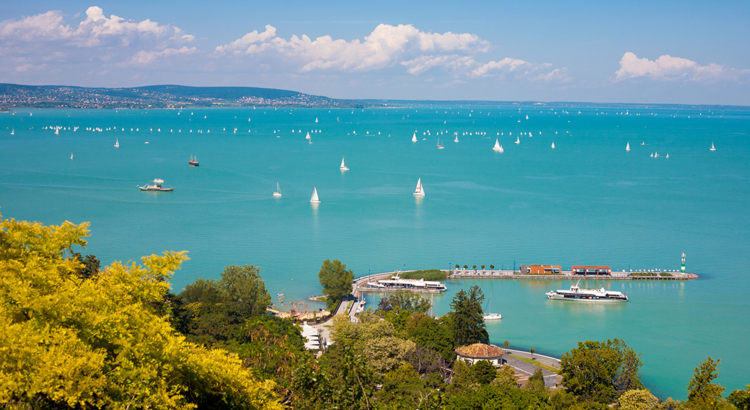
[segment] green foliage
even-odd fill
[[[471,367],[471,373],[473,380],[482,385],[488,384],[494,380],[497,376],[497,371],[494,367],[489,361],[485,360],[481,360],[474,363]]]
[[[357,348],[343,343],[336,343],[330,347],[328,352],[318,360],[310,355],[304,355],[293,372],[291,385],[294,395],[293,408],[321,410],[328,409],[373,409],[371,398],[375,389],[375,377],[364,355],[359,353]]]
[[[408,311],[409,314],[417,312],[422,313],[428,312],[432,305],[429,300],[416,293],[405,290],[399,290],[387,297],[381,299],[378,306],[378,309],[386,312],[396,309],[400,309]]]
[[[185,324],[187,330],[186,334],[189,340],[201,343],[225,343],[240,336],[246,320],[250,318],[266,314],[266,309],[271,300],[270,296],[259,273],[260,268],[249,265],[242,266],[228,266],[224,270],[219,281],[201,278],[186,286],[179,296],[186,309],[186,317],[181,319]]]
[[[425,348],[433,350],[439,353],[446,362],[452,362],[455,358],[455,347],[450,329],[447,324],[423,314],[415,313],[410,316],[405,327],[405,331],[408,339]]]
[[[538,391],[542,392],[546,391],[543,372],[541,369],[537,368],[533,375],[528,379],[526,386],[525,386],[527,390]]]
[[[99,273],[101,268],[100,262],[95,255],[87,255],[84,257],[78,252],[73,253],[73,257],[83,264],[77,272],[78,276],[84,279],[88,279]]]
[[[341,300],[351,294],[353,288],[351,283],[354,279],[354,273],[350,270],[346,270],[346,265],[337,260],[331,261],[328,259],[323,262],[318,275],[320,284],[323,288],[323,292],[327,295],[326,302],[328,309],[332,308]]]
[[[633,390],[629,390],[622,394],[618,400],[619,408],[622,410],[649,410],[656,409],[660,401],[646,389],[635,389]]]
[[[442,281],[447,279],[448,273],[437,269],[430,269],[428,270],[419,270],[404,272],[399,275],[402,279],[423,279],[427,281]]]
[[[481,409],[484,410],[521,410],[534,409],[541,410],[552,409],[546,393],[525,390],[514,388],[501,387],[490,385],[486,385],[474,390],[466,390],[450,395],[447,399],[443,408],[447,410]]]
[[[503,346],[507,349],[509,348],[511,344],[509,344],[511,343],[507,340],[503,342]]]
[[[530,353],[532,356],[533,358],[533,354],[535,353],[535,348],[530,348]]]
[[[639,356],[621,340],[615,339],[604,342],[587,341],[578,343],[578,348],[573,349],[562,356],[560,373],[563,377],[563,385],[573,394],[584,401],[594,401],[607,404],[611,403],[624,391],[643,388],[640,378],[639,369],[641,364]]]
[[[438,409],[442,398],[439,389],[445,385],[440,377],[433,377],[426,379],[420,379],[418,374],[410,364],[404,364],[396,370],[389,373],[385,376],[381,391],[377,395],[377,403],[379,408],[396,409]]]
[[[748,384],[744,390],[735,390],[727,397],[727,401],[735,406],[739,410],[750,410],[750,386]]]
[[[494,270],[495,266],[494,268],[494,265],[491,264],[490,266],[489,264],[490,270]]]
[[[688,407],[698,409],[712,409],[728,407],[721,397],[725,388],[712,382],[718,377],[718,368],[721,363],[720,359],[714,361],[710,356],[694,369],[694,373],[687,388],[689,390],[687,403]]]
[[[468,269],[468,265],[463,265],[464,269]]]
[[[454,372],[452,380],[453,385],[460,387],[467,387],[474,383],[471,370],[471,366],[461,359],[455,361],[454,368],[453,367]]]
[[[498,387],[513,388],[517,386],[517,380],[515,376],[515,372],[513,368],[509,365],[504,365],[497,373],[496,378],[492,380],[490,384]]]
[[[452,329],[455,346],[462,346],[477,343],[489,343],[489,337],[485,325],[483,317],[482,303],[484,300],[484,296],[481,290],[478,286],[472,286],[469,292],[462,290],[455,295],[451,304],[452,312],[449,314],[452,322]]]
[[[185,341],[153,307],[163,303],[169,288],[168,279],[187,257],[184,252],[165,252],[163,256],[153,255],[141,258],[142,264],[117,262],[85,281],[77,275],[82,265],[72,254],[72,246],[86,246],[87,224],[75,225],[67,221],[58,227],[4,219],[0,224],[0,329],[0,349],[3,353],[0,368],[0,402],[18,408],[39,408],[41,403],[51,408],[134,408],[189,409],[211,404],[222,408],[271,409],[280,408],[273,394],[274,382],[259,382],[242,369],[239,359],[225,351],[208,349]]]

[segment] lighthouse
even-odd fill
[[[685,266],[685,252],[682,252],[682,257],[681,262],[682,260],[681,269],[681,273],[683,273],[684,274],[686,269]]]

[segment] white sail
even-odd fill
[[[499,143],[499,141],[500,140],[496,139],[496,142],[493,148],[493,151],[499,152],[503,152],[503,148],[502,147]]]
[[[458,135],[456,134],[454,141],[456,143],[460,142],[459,141]]]
[[[314,204],[318,204],[322,202],[319,199],[316,188],[315,187],[310,201],[310,202]]]
[[[417,142],[417,140],[416,131],[413,135],[412,140],[412,142]]]
[[[629,141],[626,146],[626,151],[630,151],[630,148]]]
[[[555,145],[553,141],[551,147],[553,149],[555,149]]]
[[[713,142],[712,143],[710,150],[711,151],[715,151],[716,149]]]
[[[14,130],[13,128],[10,134],[10,135],[14,135]]]
[[[312,139],[311,138],[310,134],[308,131],[305,138],[308,140]]]
[[[73,153],[71,153],[70,159],[73,160]]]
[[[319,122],[317,117],[315,120],[315,123],[318,123]]]
[[[518,144],[520,144],[520,139],[517,135],[517,139],[515,143]]]
[[[280,189],[278,181],[277,183],[277,189],[273,194],[274,197],[281,197],[282,195]]]
[[[347,171],[350,169],[345,165],[345,161],[344,157],[342,157],[342,161],[340,166],[340,170],[343,171]]]
[[[416,196],[421,197],[425,196],[425,193],[421,183],[421,178],[419,178],[418,181],[415,191],[413,195]]]
[[[115,148],[119,148],[119,141],[116,137],[116,142],[114,146]]]

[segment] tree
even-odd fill
[[[503,343],[503,345],[507,350],[511,345],[511,343],[507,340],[506,339]]]
[[[465,271],[468,267],[468,265],[465,265],[463,266],[464,268]]]
[[[656,409],[659,404],[659,400],[646,389],[636,389],[627,391],[621,395],[618,401],[620,410],[649,410]]]
[[[497,376],[497,371],[494,367],[489,361],[485,360],[481,360],[474,363],[471,367],[471,373],[474,380],[475,381],[482,385],[488,384],[494,380]]]
[[[563,384],[572,394],[585,401],[594,401],[606,404],[612,403],[616,398],[626,390],[643,388],[640,378],[639,371],[640,364],[639,356],[621,340],[616,339],[603,342],[586,341],[578,343],[578,347],[563,355],[561,361],[561,374],[563,378]],[[626,357],[630,360],[626,364]]]
[[[323,262],[318,275],[320,284],[323,288],[323,292],[327,295],[326,302],[329,309],[333,307],[340,301],[352,293],[352,284],[354,277],[352,270],[346,270],[346,265],[337,260],[331,261],[328,259]]]
[[[455,267],[457,269],[461,268],[460,267],[460,265],[456,264]]]
[[[489,343],[489,337],[485,325],[483,317],[482,303],[484,299],[484,295],[479,287],[475,285],[471,288],[469,292],[462,290],[455,295],[451,304],[452,311],[450,313],[452,323],[454,342],[456,346],[462,346],[477,343]]]
[[[81,253],[75,252],[72,256],[82,263],[82,267],[78,271],[78,276],[84,279],[88,279],[92,277],[100,272],[101,265],[99,260],[95,256],[90,254],[82,257]]]
[[[432,306],[429,300],[416,293],[405,290],[400,290],[385,298],[382,298],[378,306],[378,310],[390,311],[395,308],[409,311],[409,313],[427,313]]]
[[[533,359],[533,356],[535,352],[535,348],[530,348],[530,353]]]
[[[85,247],[88,223],[77,225],[68,222],[55,226],[4,219],[0,224],[0,338],[0,351],[4,352],[0,367],[0,401],[15,408],[154,408],[173,409],[194,408],[212,403],[222,403],[223,408],[281,409],[273,393],[274,382],[259,382],[243,369],[239,358],[224,350],[210,349],[190,343],[176,333],[166,318],[158,315],[153,305],[163,303],[170,286],[168,280],[187,258],[184,252],[166,252],[161,256],[153,255],[141,258],[141,264],[117,262],[85,281],[77,275],[83,264],[71,255],[73,246]]]
[[[415,313],[410,316],[406,322],[404,329],[407,337],[419,345],[425,348],[434,350],[439,353],[445,362],[452,362],[455,358],[455,347],[450,329],[447,324],[423,314]]]
[[[490,266],[489,264],[490,270],[494,270],[494,265],[491,264]]]
[[[481,265],[481,269],[484,270],[485,269],[485,265]]]
[[[745,390],[735,390],[727,397],[727,401],[734,405],[738,410],[750,410],[750,385],[747,385]]]
[[[477,265],[473,265],[473,269],[476,270]]]
[[[537,368],[533,375],[529,378],[525,387],[527,390],[544,392],[545,390],[546,392],[543,371],[539,368]]]
[[[501,387],[512,388],[517,386],[517,380],[515,376],[515,372],[513,368],[509,365],[504,365],[497,373],[497,377],[490,383],[494,386]]]
[[[720,359],[714,361],[710,356],[694,369],[694,373],[687,388],[689,390],[687,403],[689,408],[720,408],[723,401],[722,396],[724,389],[721,385],[712,383],[718,376],[718,368],[721,363]]]

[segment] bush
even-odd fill
[[[400,277],[404,279],[423,279],[429,281],[442,281],[447,279],[448,273],[437,269],[431,269],[427,270],[419,270],[401,273]]]

